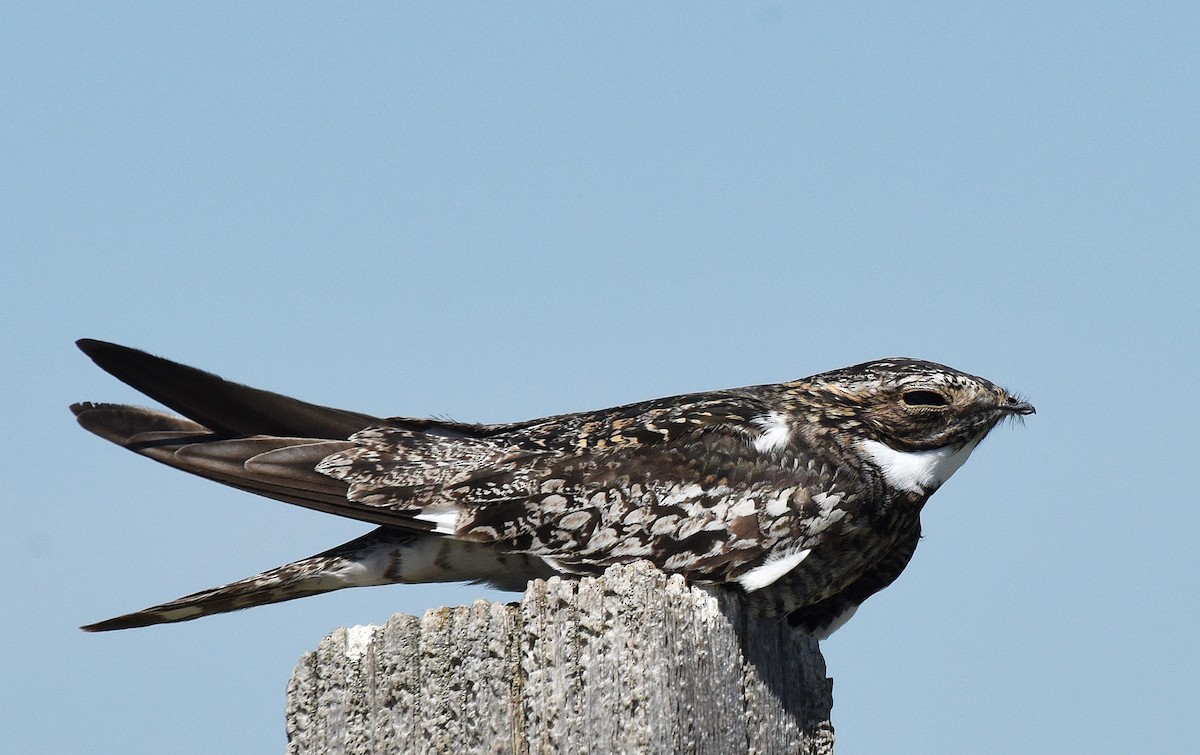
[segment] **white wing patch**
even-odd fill
[[[859,440],[860,449],[877,464],[888,483],[902,490],[923,494],[935,489],[951,477],[968,458],[981,439],[977,439],[960,448],[949,446],[923,451],[900,451],[874,440]]]
[[[746,592],[752,592],[770,585],[799,565],[810,553],[810,548],[791,554],[771,559],[739,576],[738,581]]]
[[[787,446],[790,441],[791,432],[786,416],[778,412],[772,412],[761,417],[756,418],[752,421],[763,430],[762,434],[753,440],[753,445],[756,450],[763,454],[778,452]]]
[[[435,524],[434,533],[452,535],[456,533],[459,515],[462,510],[460,506],[452,505],[426,506],[419,515],[415,515],[415,519]]]

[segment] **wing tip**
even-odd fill
[[[79,627],[83,631],[89,633],[97,633],[149,626],[158,622],[146,619],[139,614],[130,614],[86,625]]]
[[[100,359],[109,354],[120,352],[133,351],[129,347],[125,347],[114,343],[88,338],[76,339],[75,344],[85,355],[94,360]]]
[[[95,633],[136,628],[187,621],[208,615],[237,609],[242,606],[219,608],[214,611],[204,609],[207,601],[195,599],[200,596],[207,595],[209,591],[174,602],[123,615],[80,627],[83,632]]]
[[[144,351],[115,343],[89,338],[82,338],[75,341],[76,346],[101,369],[144,393],[139,376],[156,367],[164,365],[180,367],[186,370],[195,370],[181,365],[177,365]]]

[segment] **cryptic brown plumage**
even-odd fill
[[[641,558],[694,581],[735,585],[756,607],[823,635],[837,628],[862,601],[894,580],[908,563],[920,535],[920,509],[998,421],[1033,412],[1033,407],[983,379],[929,362],[903,358],[883,359],[790,382],[686,395],[511,424],[481,425],[423,419],[379,417],[324,407],[229,382],[207,373],[115,344],[84,340],[78,344],[100,367],[184,416],[120,405],[81,403],[72,407],[82,427],[144,456],[243,490],[378,525],[374,532],[337,548],[238,582],[84,628],[96,631],[176,621],[353,586],[464,579],[518,590],[527,580],[556,573],[585,574]]]

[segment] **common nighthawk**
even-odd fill
[[[785,383],[699,393],[517,423],[483,425],[428,419],[384,418],[316,405],[245,386],[126,347],[81,339],[79,347],[106,371],[184,416],[124,405],[81,403],[71,407],[82,427],[136,453],[218,482],[282,501],[379,525],[373,532],[336,548],[227,585],[85,627],[92,632],[178,621],[350,587],[396,583],[471,581],[519,591],[532,578],[598,572],[608,565],[643,559],[695,582],[734,584],[752,605],[824,637],[842,624],[866,598],[895,581],[914,553],[920,532],[919,514],[928,497],[958,469],[988,432],[1005,418],[1034,413],[1033,406],[983,379],[926,361],[892,357]]]

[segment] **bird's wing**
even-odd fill
[[[131,348],[91,339],[82,339],[76,343],[97,365],[118,379],[195,422],[210,432],[227,437],[266,435],[328,439],[346,439],[351,434],[380,420],[369,415],[307,403],[293,398],[231,382],[212,374]]]
[[[320,461],[333,453],[353,446],[349,436],[365,428],[385,425],[399,432],[442,438],[459,438],[486,431],[487,427],[434,420],[380,417],[303,402],[283,395],[241,385],[200,370],[130,348],[84,338],[77,345],[104,370],[184,416],[134,406],[85,402],[70,407],[81,426],[113,443],[173,467],[243,490],[297,505],[368,522],[424,531],[433,527],[402,512],[349,504],[346,484],[313,470]]]
[[[393,551],[403,548],[423,536],[389,528],[379,528],[373,532],[332,549],[219,587],[196,592],[166,603],[84,626],[85,631],[100,632],[191,620],[209,615],[290,600],[349,587],[387,583],[380,566],[391,561]]]
[[[725,435],[744,441],[756,432],[752,419],[763,412],[757,400],[734,390],[664,398],[603,410],[562,415],[511,425],[468,426],[471,434],[413,428],[411,420],[390,419],[352,434],[353,447],[330,455],[319,466],[319,471],[348,484],[348,499],[375,507],[407,509],[441,505],[479,505],[537,492],[547,466],[575,461],[619,468],[631,458],[685,445],[702,436]]]
[[[728,578],[776,552],[777,544],[797,539],[796,514],[817,490],[805,478],[819,472],[798,449],[761,450],[754,445],[772,408],[759,388],[686,395],[508,425],[476,425],[402,418],[383,418],[311,404],[230,382],[211,374],[114,344],[83,340],[79,346],[103,368],[186,417],[120,405],[78,404],[73,407],[82,426],[139,454],[234,487],[325,512],[383,525],[481,542],[549,558],[567,568],[587,569],[647,557],[661,567],[697,578]]]
[[[542,555],[568,570],[589,571],[611,563],[647,558],[665,569],[701,579],[727,579],[759,564],[779,544],[797,540],[798,510],[810,503],[819,470],[799,448],[761,450],[754,446],[770,408],[759,389],[742,389],[661,399],[608,410],[549,418],[486,437],[432,439],[394,428],[372,428],[354,435],[355,446],[327,457],[317,469],[348,484],[351,503],[404,511],[454,537],[495,543],[504,549]]]
[[[387,584],[465,581],[486,583],[500,589],[520,591],[530,579],[549,577],[554,573],[541,559],[514,554],[504,554],[482,545],[382,526],[368,534],[331,549],[222,586],[205,590],[165,603],[83,627],[87,632],[107,631],[181,621],[353,587]]]
[[[384,525],[430,531],[440,521],[436,514],[421,518],[424,511],[442,506],[478,507],[508,498],[537,493],[554,470],[599,471],[665,449],[681,450],[705,434],[743,438],[754,431],[751,418],[758,409],[750,398],[731,391],[667,398],[610,409],[500,425],[477,425],[425,419],[385,418],[303,402],[293,398],[228,381],[213,374],[123,346],[87,339],[77,345],[103,369],[184,416],[128,405],[81,403],[71,406],[81,426],[103,438],[157,461],[237,488],[314,509]]]

